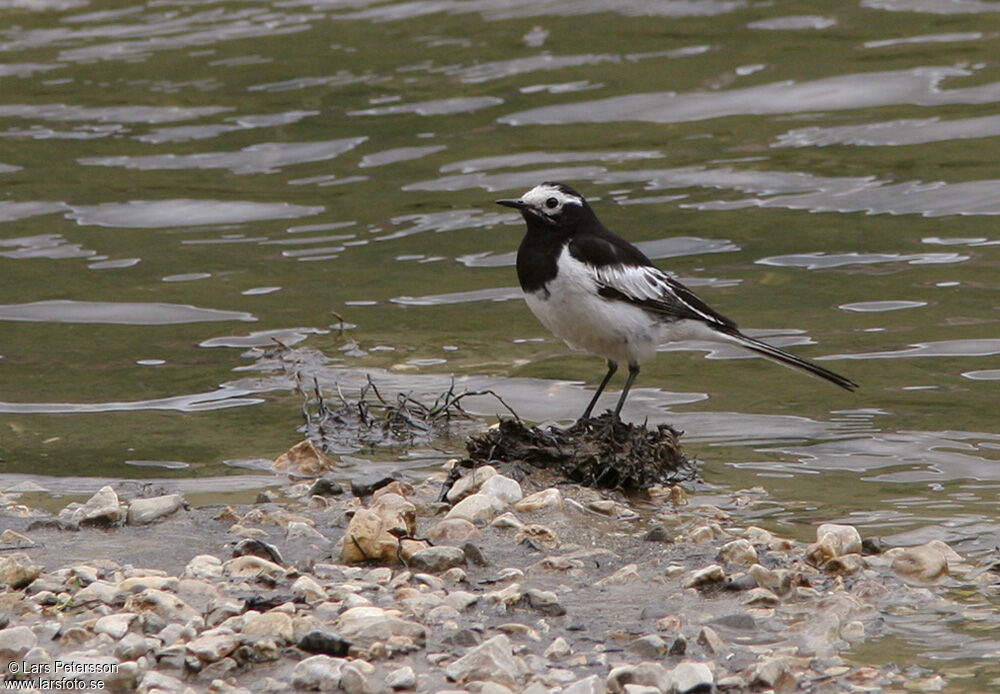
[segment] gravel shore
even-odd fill
[[[884,635],[884,613],[949,601],[947,589],[957,582],[985,590],[997,581],[991,569],[971,566],[942,542],[888,550],[847,524],[821,524],[812,543],[778,537],[748,520],[769,499],[764,489],[729,491],[656,487],[640,500],[483,465],[468,473],[439,501],[447,470],[415,487],[396,480],[354,485],[354,494],[332,478],[288,482],[245,506],[191,508],[180,494],[128,498],[124,487],[105,486],[89,499],[53,514],[20,504],[18,491],[4,494],[0,581],[3,585],[0,648],[7,680],[25,680],[29,687],[150,692],[404,691],[618,693],[772,690],[838,691],[939,690],[946,683],[940,674],[902,664],[863,664],[846,656],[852,647]]]

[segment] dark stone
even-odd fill
[[[259,492],[255,500],[255,504],[264,504],[271,503],[277,501],[278,497],[273,491],[269,490],[264,490]]]
[[[881,539],[876,537],[871,537],[862,539],[862,555],[865,556],[877,555],[882,553],[885,549],[884,545]]]
[[[524,602],[530,607],[536,610],[552,616],[561,616],[566,614],[566,609],[555,597],[554,593],[543,591],[536,589],[528,589],[524,593],[521,599]]]
[[[307,496],[321,496],[325,497],[341,495],[345,492],[343,488],[337,481],[327,478],[321,478],[316,480],[307,492]]]
[[[340,657],[348,655],[351,643],[335,632],[315,630],[308,633],[301,637],[298,642],[298,647],[307,652],[317,654],[324,654],[329,656]]]
[[[232,596],[237,599],[245,601],[245,610],[255,610],[260,612],[264,612],[287,602],[291,602],[295,601],[295,597],[289,593],[271,592],[256,592],[254,593],[244,593]]]
[[[675,656],[683,656],[686,652],[687,643],[686,638],[682,635],[678,635],[672,643],[668,651],[668,655]]]
[[[471,563],[480,566],[488,566],[491,564],[480,548],[472,542],[466,542],[461,548],[465,555],[466,560]]]
[[[660,524],[653,527],[642,536],[642,541],[654,542],[673,543],[673,537],[665,526]]]
[[[355,497],[360,497],[368,496],[376,491],[394,481],[396,481],[394,477],[387,476],[376,479],[370,479],[351,480],[351,490]]]
[[[277,548],[270,544],[254,538],[247,538],[237,543],[233,550],[233,557],[252,555],[260,557],[281,565],[285,564]]]
[[[152,612],[146,612],[142,614],[141,623],[141,628],[143,633],[149,635],[157,634],[158,633],[167,626],[167,622],[160,616]]]
[[[466,558],[463,550],[457,547],[443,545],[430,547],[415,552],[410,558],[408,565],[411,570],[430,573],[438,573],[465,564]]]
[[[750,574],[742,574],[732,577],[728,577],[723,585],[723,589],[727,591],[732,591],[736,592],[748,590],[758,586],[755,580]]]

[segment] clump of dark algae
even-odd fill
[[[697,475],[695,463],[686,457],[679,444],[681,433],[665,423],[653,429],[616,420],[608,412],[596,418],[577,422],[566,429],[530,427],[518,419],[502,419],[498,426],[469,438],[466,445],[472,465],[500,462],[509,463],[523,463],[554,472],[575,483],[597,488],[614,489],[629,493],[640,492],[654,485],[669,484],[695,479]]]
[[[638,494],[656,485],[669,485],[698,479],[696,464],[685,456],[678,441],[683,433],[664,423],[651,428],[644,424],[629,424],[613,418],[610,412],[565,428],[530,426],[524,423],[498,394],[490,390],[456,392],[454,384],[427,402],[406,393],[383,394],[369,376],[355,399],[344,394],[336,383],[332,384],[333,398],[324,394],[315,369],[317,359],[302,358],[302,350],[293,350],[279,343],[271,353],[280,368],[293,376],[303,400],[304,426],[300,429],[311,443],[326,454],[341,454],[381,448],[400,449],[445,444],[441,450],[453,450],[456,438],[464,437],[469,458],[459,461],[446,485],[446,490],[465,470],[484,464],[504,463],[514,477],[528,476],[525,468],[543,469],[556,478],[591,487]],[[510,413],[511,418],[501,418],[499,425],[480,431],[484,422],[461,407],[465,398],[490,396]]]

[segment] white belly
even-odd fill
[[[624,364],[640,364],[653,356],[658,346],[666,335],[667,324],[657,321],[653,315],[640,308],[621,301],[605,299],[597,295],[597,287],[584,264],[574,259],[564,250],[558,261],[559,274],[543,290],[525,294],[526,303],[534,314],[552,333],[566,342],[570,347]]]

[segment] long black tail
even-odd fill
[[[849,391],[855,391],[859,386],[849,379],[834,372],[773,346],[745,335],[737,331],[729,332],[717,331],[722,335],[743,347],[785,366],[798,369],[816,377],[823,379]]]

